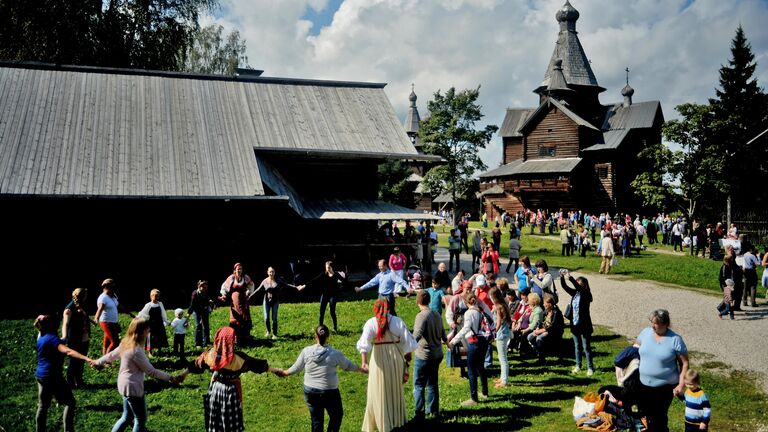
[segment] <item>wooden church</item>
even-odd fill
[[[621,91],[623,101],[606,105],[600,103],[599,94],[607,90],[599,85],[578,37],[576,28],[579,12],[568,1],[555,15],[559,28],[558,40],[542,82],[534,91],[539,97],[539,105],[534,108],[509,108],[500,130],[503,143],[502,165],[480,175],[484,209],[490,216],[506,211],[512,213],[529,209],[608,211],[633,211],[640,206],[629,184],[645,167],[638,163],[637,155],[645,146],[660,142],[663,117],[660,101],[633,102],[634,89],[627,84]]]

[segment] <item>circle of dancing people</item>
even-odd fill
[[[323,431],[325,413],[329,414],[328,431],[339,431],[344,416],[337,369],[368,374],[365,412],[362,427],[363,431],[390,431],[409,422],[403,391],[413,369],[414,422],[440,418],[439,369],[442,361],[468,379],[469,397],[460,405],[468,409],[490,398],[489,370],[495,350],[500,368],[493,387],[498,392],[510,385],[509,355],[517,355],[543,365],[556,350],[568,324],[574,347],[573,374],[595,374],[591,342],[593,327],[589,306],[594,301],[587,278],[562,269],[559,274],[560,290],[568,295],[566,311],[559,310],[557,282],[545,260],[523,256],[519,228],[510,237],[508,272],[514,264],[511,279],[500,277],[499,239],[485,240],[476,230],[472,238],[472,266],[478,270],[467,277],[460,266],[458,251],[470,235],[451,230],[450,264],[439,263],[433,276],[408,266],[408,258],[396,247],[389,258],[377,261],[378,273],[353,291],[378,290],[371,317],[365,322],[355,347],[360,354],[359,366],[330,345],[331,330],[323,321],[329,308],[334,332],[338,332],[337,302],[349,273],[327,260],[321,273],[301,285],[289,284],[270,266],[258,286],[238,262],[215,295],[210,293],[208,281],[198,280],[187,309],[174,309],[174,320],[168,320],[159,289],[152,289],[149,301],[132,321],[121,340],[117,314],[128,311],[118,301],[114,279],[104,280],[93,320],[84,309],[88,290],[77,288],[63,313],[62,338],[56,336],[58,321],[51,315],[38,316],[34,326],[39,330],[37,379],[39,395],[36,423],[44,428],[52,398],[64,407],[64,429],[73,431],[75,404],[72,389],[83,386],[83,364],[99,367],[120,360],[117,389],[123,400],[122,413],[111,430],[146,430],[147,414],[144,387],[145,374],[177,385],[189,375],[210,372],[211,377],[203,407],[205,427],[208,431],[244,431],[241,374],[271,372],[281,378],[304,372],[303,390],[313,431]],[[648,423],[666,431],[668,402],[675,396],[687,397],[700,378],[688,370],[687,348],[681,337],[671,330],[669,313],[659,309],[650,315],[651,326],[642,332],[628,357],[656,359],[634,364],[636,371],[623,369],[622,381],[635,384],[614,390],[612,395],[636,404]],[[302,291],[308,288],[320,292],[319,321],[311,336],[314,343],[304,348],[288,370],[272,366],[266,360],[254,358],[239,349],[250,340],[253,327],[249,303],[258,292],[263,294],[262,304],[266,338],[277,341],[280,294],[287,289]],[[169,347],[165,328],[170,326],[174,335],[173,354],[184,356],[184,336],[190,326],[188,317],[194,317],[194,346],[203,350],[183,372],[173,375],[153,367],[150,360],[154,353]],[[734,304],[753,293],[733,282],[741,278],[727,249],[720,280],[731,306],[720,315],[732,314]],[[397,314],[397,297],[414,294],[418,310],[411,330]],[[229,326],[218,329],[211,340],[209,322],[213,308],[222,303],[229,305]],[[606,234],[600,242],[601,272],[609,272],[615,253],[613,238]],[[94,360],[80,353],[88,353],[92,324],[103,330],[102,357]],[[70,357],[66,378],[61,374],[64,356]]]

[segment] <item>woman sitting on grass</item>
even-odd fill
[[[59,322],[50,315],[41,315],[35,320],[34,325],[39,330],[39,336],[36,343],[37,355],[37,366],[35,375],[38,385],[38,405],[36,417],[36,431],[46,431],[47,415],[53,397],[64,407],[63,412],[64,431],[74,431],[74,424],[75,400],[71,389],[62,374],[63,362],[65,356],[92,363],[91,359],[68,347],[56,335]]]
[[[125,430],[133,422],[133,432],[146,431],[147,412],[144,388],[144,378],[146,373],[157,379],[177,384],[183,381],[187,373],[172,376],[161,370],[154,368],[147,357],[144,348],[150,329],[149,321],[143,318],[134,318],[131,322],[126,334],[117,348],[99,359],[93,365],[102,366],[120,359],[120,368],[116,387],[123,398],[123,414],[113,426],[112,432],[119,432]]]

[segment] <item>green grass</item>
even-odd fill
[[[620,264],[611,270],[611,274],[630,278],[649,280],[667,284],[672,284],[720,295],[718,277],[721,261],[692,257],[688,254],[671,254],[643,250],[640,255],[633,253],[630,259],[619,258]],[[561,256],[561,244],[557,235],[530,235],[527,226],[523,231],[521,242],[523,247],[520,255],[528,255],[532,264],[538,259],[545,259],[550,267],[560,267],[587,273],[598,273],[601,257],[596,256],[594,247],[584,258],[577,255],[569,257]],[[506,263],[508,255],[509,230],[502,228],[502,238],[500,255]],[[440,247],[447,247],[447,233],[450,227],[438,224],[439,241]],[[487,233],[486,237],[490,240],[490,227],[484,230],[479,222],[471,222],[470,227],[470,248],[471,246],[471,235],[476,228]],[[765,289],[758,285],[758,297],[765,297]],[[671,251],[671,247],[659,245],[658,248]]]
[[[572,348],[570,341],[564,339],[560,359],[551,356],[547,367],[537,366],[516,357],[511,358],[511,387],[501,390],[491,389],[489,401],[471,409],[460,409],[459,402],[469,397],[468,381],[459,377],[458,370],[441,367],[440,374],[441,409],[444,416],[440,430],[471,431],[545,430],[552,431],[570,431],[575,429],[571,416],[574,397],[616,382],[611,359],[628,343],[625,339],[598,327],[594,345],[597,374],[591,378],[570,375]],[[36,406],[34,331],[30,321],[0,320],[0,372],[2,387],[0,394],[0,427],[10,431],[33,431]],[[700,354],[691,353],[692,365],[702,370],[704,387],[709,394],[714,408],[712,430],[754,430],[768,424],[768,398],[755,386],[753,377]],[[281,379],[269,374],[245,374],[243,378],[246,430],[290,431],[310,429],[309,416],[303,399],[301,375]],[[150,379],[146,381],[149,429],[155,431],[199,431],[203,429],[202,396],[206,390],[210,374],[192,375],[180,386],[176,387]],[[257,338],[255,345],[244,349],[251,355],[268,359],[273,366],[288,368],[304,346],[311,344],[310,335],[317,318],[317,303],[281,304],[280,311],[281,339],[275,342]],[[76,428],[81,431],[107,431],[121,414],[121,399],[115,389],[117,366],[99,371],[87,368],[85,379],[89,388],[76,390],[77,407]],[[339,303],[340,333],[332,335],[329,343],[359,364],[360,358],[354,347],[363,323],[371,316],[372,300],[355,297]],[[340,386],[345,412],[342,431],[360,431],[365,405],[367,376],[361,374],[340,372]],[[398,311],[407,324],[412,325],[417,310],[413,300],[398,299]],[[670,412],[673,430],[682,430],[683,403],[675,401]],[[156,366],[172,372],[182,369],[175,359],[160,356],[152,361]],[[49,412],[49,430],[61,430],[61,410],[54,405]],[[211,327],[226,325],[228,310],[223,308],[214,311]],[[95,330],[90,352],[91,357],[100,354],[101,330]],[[404,387],[409,416],[413,413],[412,380]],[[261,307],[251,307],[257,323],[262,313]],[[253,334],[263,336],[263,324],[257,324]],[[191,350],[191,334],[187,335],[187,350]],[[497,377],[498,369],[492,369],[492,375]]]

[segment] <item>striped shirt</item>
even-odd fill
[[[693,391],[689,388],[687,388],[684,395],[685,401],[685,423],[697,424],[704,423],[708,424],[710,420],[711,410],[709,399],[702,389],[698,389],[697,391]]]

